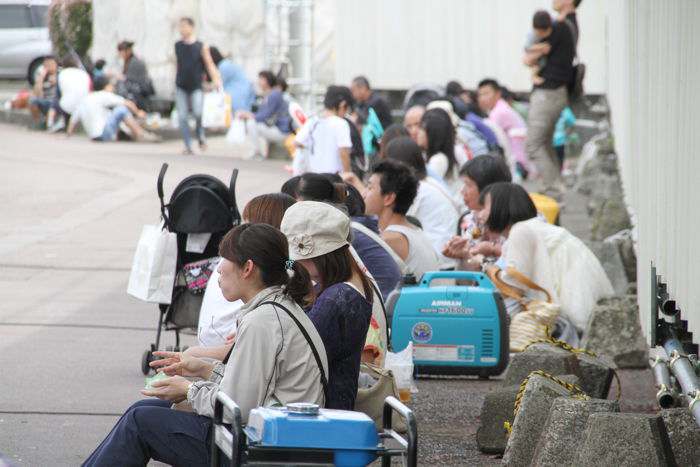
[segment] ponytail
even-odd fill
[[[288,260],[288,242],[286,236],[277,229],[267,224],[242,224],[229,231],[222,240],[219,247],[219,252],[221,256],[241,266],[250,259],[259,269],[262,282],[266,287],[277,286],[282,286],[290,297],[301,306],[304,306],[307,299],[311,294],[312,289],[310,275],[302,265]],[[292,277],[288,274],[290,269],[293,273]]]
[[[312,291],[313,293],[310,276],[307,270],[302,265],[297,262],[293,262],[291,269],[292,275],[290,278],[288,275],[288,280],[285,289],[286,293],[298,304],[303,308],[310,304],[313,298]]]

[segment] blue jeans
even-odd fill
[[[183,137],[186,148],[191,150],[191,138],[188,120],[190,111],[194,115],[196,122],[196,134],[200,144],[205,144],[205,134],[202,125],[203,91],[199,89],[192,91],[187,91],[178,87],[176,89],[176,105],[178,116],[179,127]]]
[[[112,110],[107,120],[101,137],[97,138],[102,141],[111,141],[115,140],[118,132],[120,123],[127,117],[131,115],[129,109],[124,105],[119,105]]]
[[[171,409],[169,402],[156,399],[145,399],[135,403],[127,410],[104,440],[86,460],[82,466],[113,466],[118,467],[145,466],[152,459],[175,466],[209,466],[211,461],[209,437],[212,423],[210,418],[191,413]]]

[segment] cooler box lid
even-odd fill
[[[263,447],[278,447],[337,450],[377,450],[379,439],[373,420],[364,413],[319,408],[311,404],[291,404],[287,407],[259,407],[251,411],[245,431],[250,444]]]

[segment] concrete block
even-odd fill
[[[533,459],[533,466],[542,467],[554,467],[574,465],[578,447],[585,429],[588,418],[592,413],[605,412],[619,412],[619,405],[617,401],[604,400],[600,399],[580,400],[567,397],[560,397],[555,400],[551,407],[548,418],[542,431]]]
[[[591,236],[591,240],[601,240],[623,230],[631,228],[631,221],[622,196],[610,198],[604,201],[600,207],[594,214],[592,219]]]
[[[584,353],[576,353],[579,370],[578,375],[581,381],[580,386],[590,397],[602,399],[607,398],[612,382],[614,370],[612,364],[599,357],[594,357]]]
[[[593,310],[582,343],[583,348],[611,359],[618,368],[648,368],[648,346],[641,330],[638,307],[635,296],[628,295],[621,297],[613,297],[601,299]]]
[[[623,260],[618,247],[615,243],[608,241],[609,237],[598,245],[593,250],[612,285],[615,295],[626,295],[629,285],[629,281]]]
[[[504,385],[513,385],[520,384],[532,371],[541,370],[553,375],[572,374],[579,374],[578,362],[575,355],[567,351],[548,344],[535,344],[528,347],[524,352],[518,353],[513,355],[504,376]]]
[[[700,430],[689,410],[684,407],[682,408],[677,408],[662,410],[661,415],[663,420],[670,440],[673,453],[679,467],[688,467],[700,465]]]
[[[529,380],[522,397],[519,411],[514,420],[511,433],[508,439],[502,463],[509,466],[527,466],[531,465],[537,444],[548,417],[551,406],[557,397],[570,396],[570,392],[564,387],[549,379],[535,374]]]
[[[502,454],[504,453],[508,437],[504,426],[504,422],[513,423],[513,415],[515,398],[519,390],[519,385],[511,385],[496,389],[486,394],[481,410],[480,417],[480,423],[476,433],[476,441],[479,451],[490,454]]]
[[[576,465],[596,467],[623,466],[635,467],[639,466],[658,467],[672,466],[676,465],[667,431],[660,415],[655,415],[631,413],[595,413],[590,415],[578,450]]]
[[[508,438],[507,433],[504,427],[504,422],[508,421],[512,425],[514,421],[513,417],[515,398],[520,388],[520,384],[498,388],[486,393],[479,417],[480,423],[476,433],[476,441],[479,451],[490,454],[503,454],[505,450]],[[579,378],[574,375],[561,375],[557,377],[571,384],[579,384]]]

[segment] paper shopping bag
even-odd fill
[[[148,302],[170,304],[175,279],[177,256],[177,241],[176,234],[169,232],[160,225],[145,225],[143,229],[137,246],[132,265],[127,292],[131,296]]]
[[[231,99],[229,95],[223,92],[216,91],[204,93],[202,115],[202,126],[205,128],[228,128],[231,124]]]

